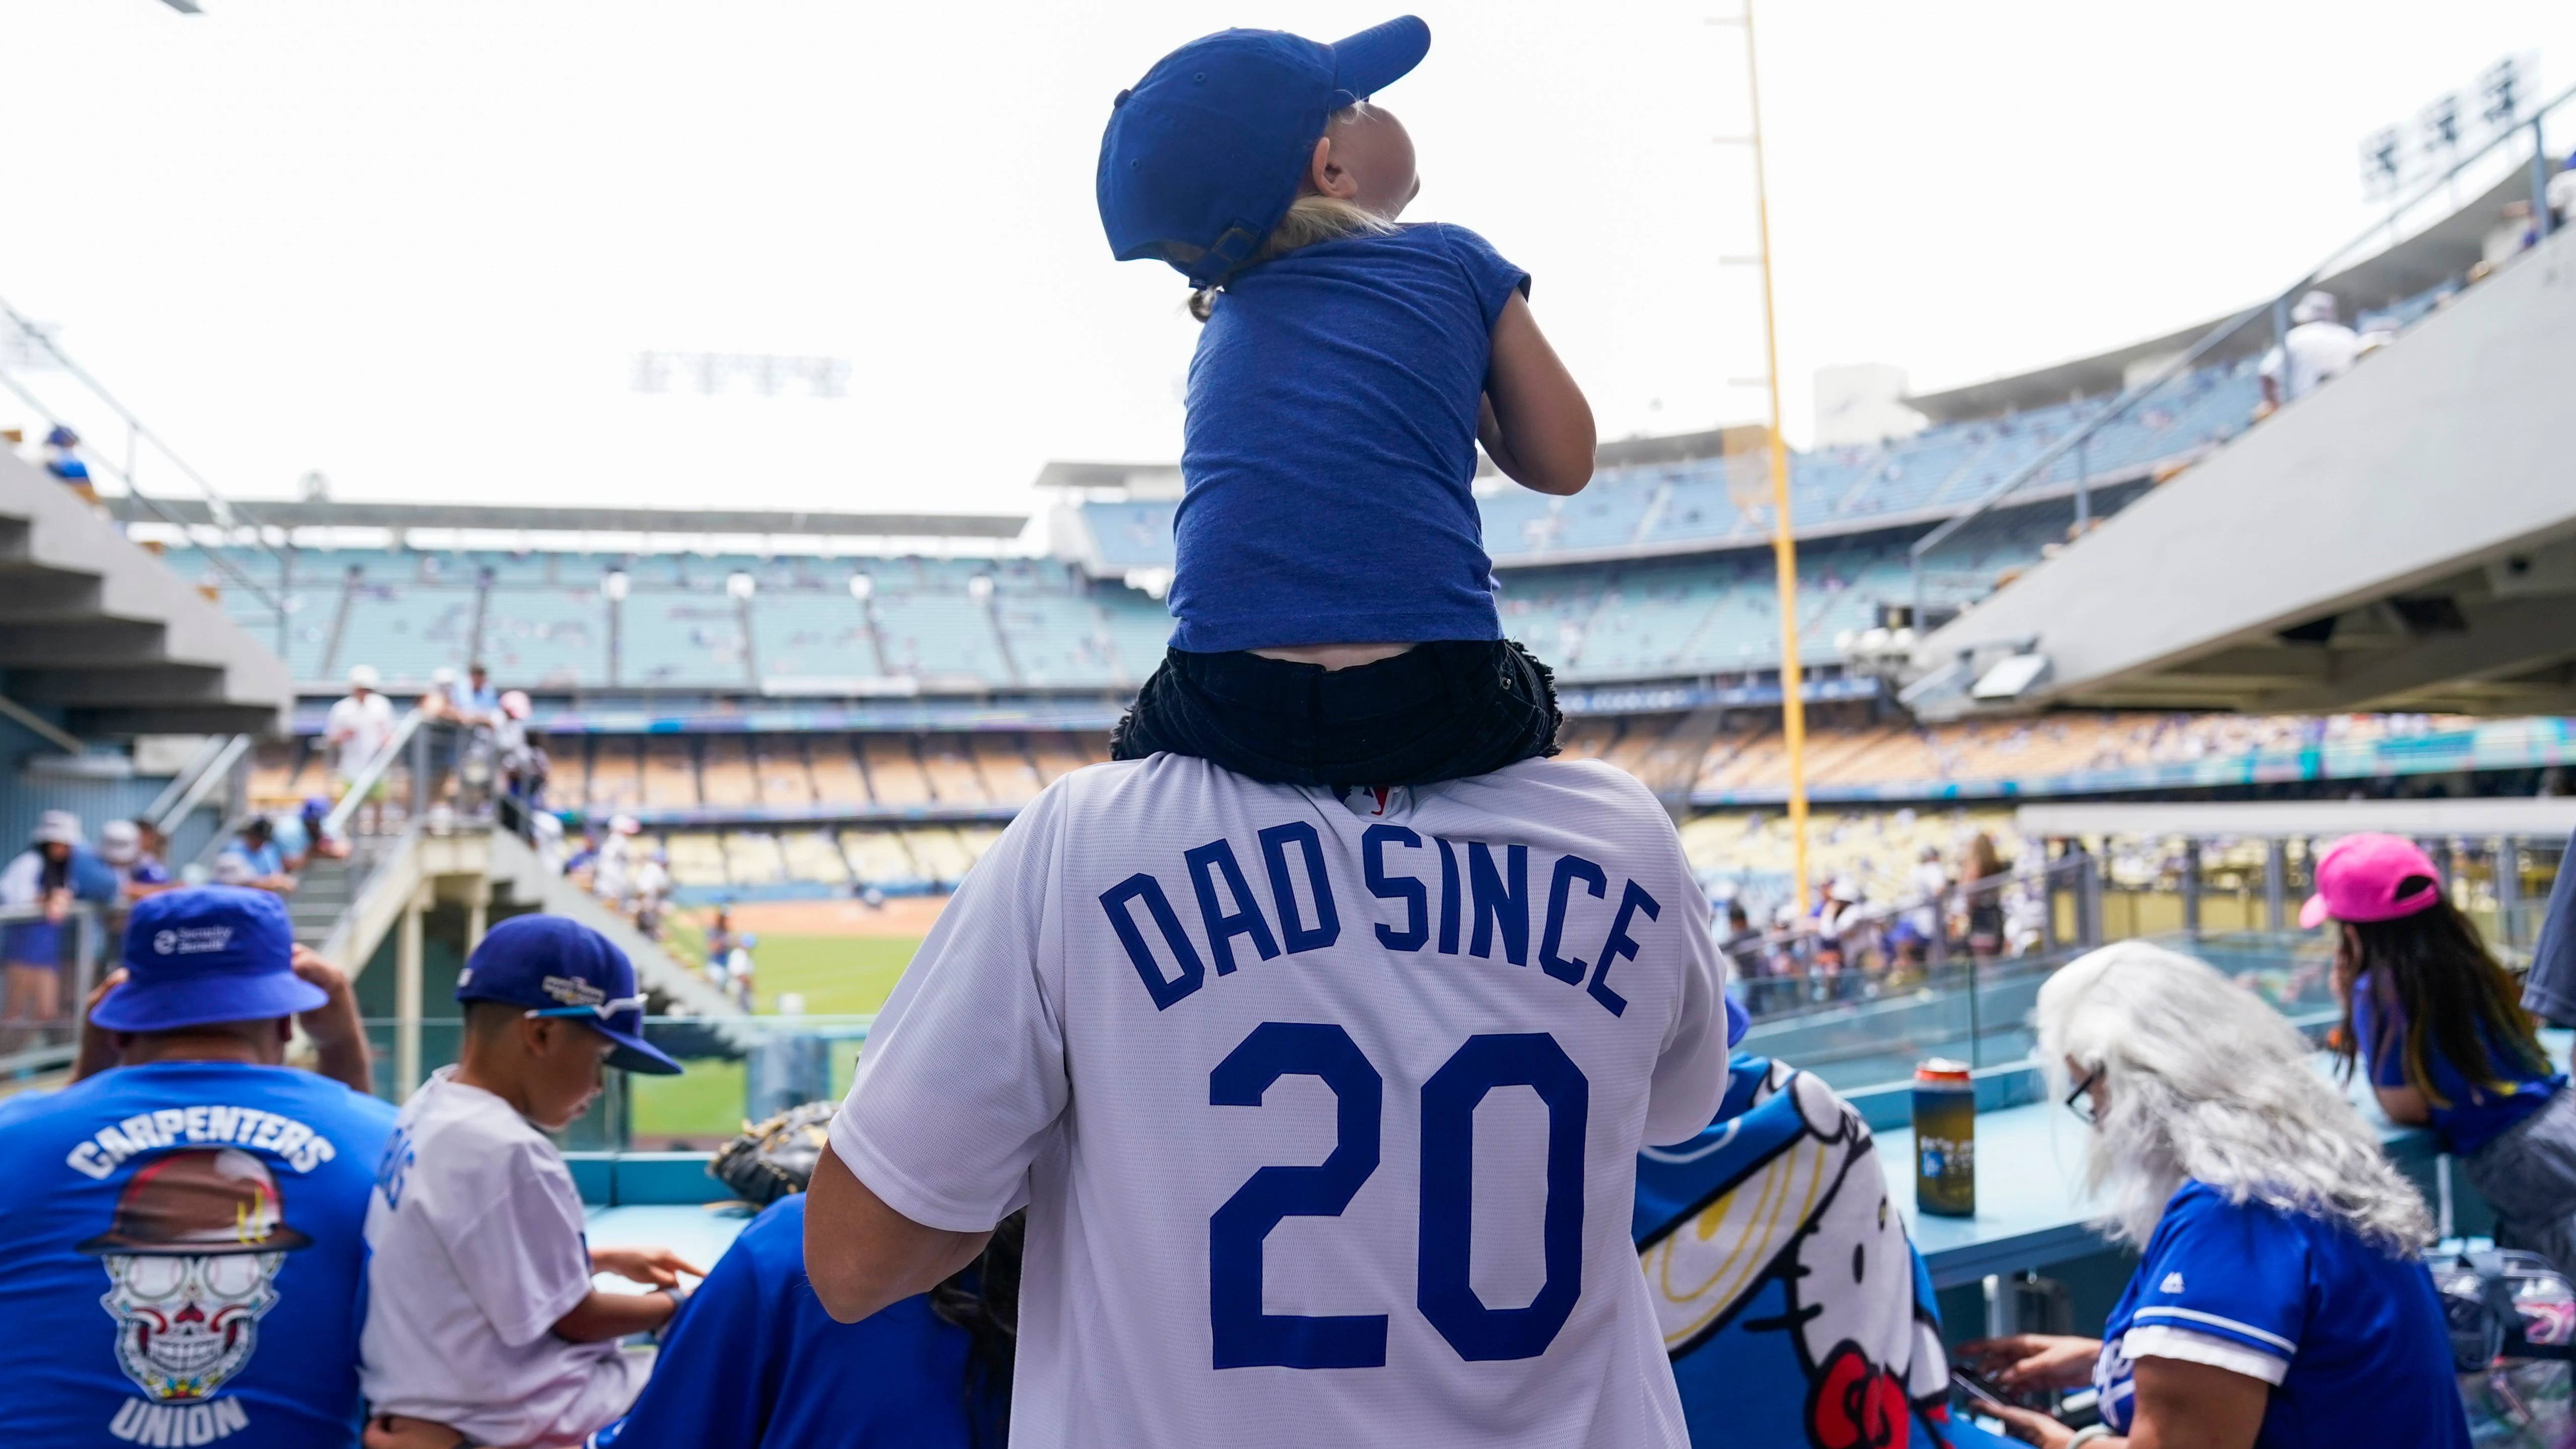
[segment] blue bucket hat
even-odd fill
[[[1233,29],[1194,40],[1161,59],[1134,87],[1117,95],[1101,147],[1096,184],[1099,209],[1113,253],[1119,260],[1161,258],[1202,287],[1216,285],[1249,258],[1291,205],[1330,115],[1409,73],[1426,55],[1431,32],[1421,19],[1406,15],[1328,45],[1283,32]]]
[[[607,1063],[622,1070],[661,1075],[681,1073],[681,1065],[642,1038],[642,997],[628,956],[598,931],[566,918],[529,913],[508,919],[491,928],[471,955],[454,991],[457,1001],[491,1001],[527,1008],[529,1015],[582,1020],[616,1045]]]
[[[93,1008],[90,1020],[106,1030],[125,1032],[159,1031],[218,1022],[267,1019],[314,1010],[329,1000],[326,991],[296,976],[292,968],[293,935],[286,909],[276,895],[262,890],[212,885],[171,890],[143,898],[133,906],[123,937],[122,962],[128,977]]]

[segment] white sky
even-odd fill
[[[1170,459],[1179,447],[1177,383],[1194,339],[1177,273],[1107,258],[1090,186],[1108,99],[1172,45],[1229,22],[1335,38],[1395,13],[1376,3],[854,5],[813,0],[209,0],[198,18],[147,0],[0,0],[9,79],[0,88],[0,295],[40,321],[230,494],[273,497],[320,468],[342,498],[1025,510],[1047,458]],[[2513,51],[2537,51],[2552,86],[2576,59],[2576,5],[2550,0],[2466,4],[1769,0],[1761,18],[1786,399],[1793,438],[1804,432],[1812,370],[1830,362],[1894,361],[1925,391],[2086,353],[2185,325],[2280,287],[2364,225],[2356,143]],[[1738,32],[1703,23],[1732,0],[1417,1],[1436,38],[1424,66],[1381,96],[1417,136],[1426,188],[1411,217],[1469,224],[1536,275],[1535,310],[1591,396],[1606,438],[1757,416],[1760,395],[1724,385],[1762,368],[1751,273],[1714,258],[1751,250],[1751,199],[1739,154],[1711,139],[1742,129]],[[645,349],[836,355],[856,360],[850,400],[632,394],[630,354]],[[2576,149],[2576,116],[2551,141]]]

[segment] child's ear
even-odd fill
[[[1311,158],[1305,185],[1314,193],[1346,200],[1356,195],[1358,188],[1357,178],[1332,158],[1330,137],[1318,138]]]

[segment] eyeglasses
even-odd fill
[[[2088,1127],[2099,1127],[2101,1111],[2091,1094],[2093,1088],[2102,1078],[2103,1070],[2097,1067],[2076,1084],[2064,1101],[2066,1108]]]
[[[524,1014],[528,1019],[594,1016],[604,1020],[624,1010],[640,1010],[647,1000],[644,995],[607,1000],[599,1003],[526,1010]]]

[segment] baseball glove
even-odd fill
[[[709,1161],[708,1174],[726,1184],[743,1200],[761,1208],[807,1188],[820,1153],[827,1142],[827,1126],[838,1105],[828,1100],[804,1103],[757,1124],[746,1124],[743,1134],[731,1140]]]

